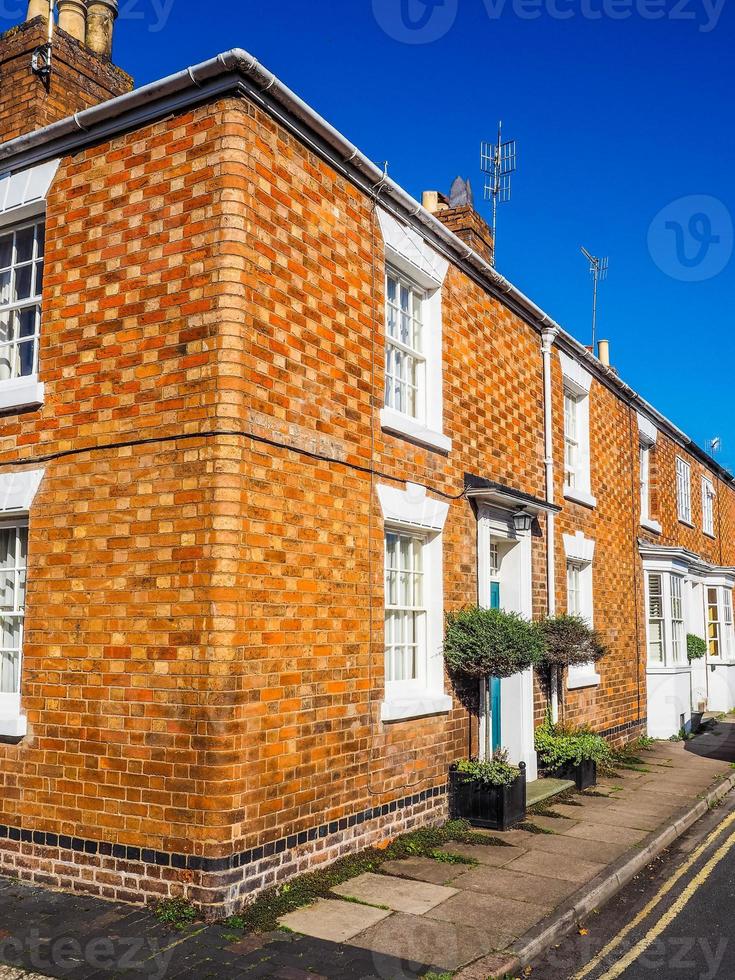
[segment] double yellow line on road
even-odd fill
[[[735,813],[728,816],[705,840],[663,885],[657,893],[643,908],[572,980],[581,980],[590,975],[612,954],[618,949],[628,935],[641,925],[679,881],[688,873],[714,841],[735,824]],[[622,975],[658,937],[685,907],[687,903],[717,865],[735,845],[735,834],[718,849],[691,881],[668,910],[646,934],[610,969],[600,976],[598,980],[614,980]]]

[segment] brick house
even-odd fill
[[[441,644],[444,611],[470,603],[497,604],[534,618],[569,609],[593,619],[612,651],[598,667],[574,670],[559,698],[566,716],[622,741],[647,730],[667,736],[689,722],[691,691],[714,707],[735,704],[732,608],[734,487],[729,475],[492,267],[491,233],[469,204],[428,192],[423,208],[243,50],[235,50],[138,90],[110,61],[114,0],[62,0],[49,54],[43,4],[31,1],[28,21],[0,39],[0,556],[5,569],[0,684],[0,869],[32,880],[133,902],[181,893],[218,915],[274,881],[445,814],[447,768],[456,758],[501,744],[536,777],[533,731],[546,703],[530,672],[502,682],[480,721],[466,712],[444,675]],[[691,671],[685,654],[686,631],[709,635],[709,663]]]

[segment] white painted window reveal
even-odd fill
[[[441,651],[444,619],[443,588],[442,533],[448,512],[448,504],[429,497],[424,487],[408,484],[405,490],[398,487],[378,486],[378,494],[385,523],[384,542],[385,619],[385,694],[380,716],[385,723],[451,711],[452,700],[444,691],[444,669]]]
[[[678,519],[682,522],[692,525],[691,481],[691,465],[680,457],[676,458],[677,503]]]

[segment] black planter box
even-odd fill
[[[578,764],[568,763],[549,773],[554,778],[574,781],[577,789],[581,791],[596,786],[597,778],[596,762],[589,760],[585,760]]]
[[[525,819],[526,809],[526,770],[525,763],[520,763],[520,775],[508,786],[489,786],[478,781],[468,780],[466,775],[457,771],[455,766],[450,767],[449,776],[449,795],[450,815],[452,819],[465,819],[473,826],[504,831]]]
[[[701,729],[704,713],[705,712],[691,712],[691,732],[696,735]]]

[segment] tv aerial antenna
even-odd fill
[[[581,246],[581,251],[588,261],[590,265],[590,270],[593,280],[593,299],[592,322],[592,352],[595,353],[599,285],[607,278],[609,267],[609,259],[606,257],[598,257],[594,256],[585,248]]]
[[[515,140],[502,140],[502,122],[498,123],[497,143],[482,141],[481,146],[481,170],[485,174],[484,199],[492,202],[493,266],[495,262],[497,236],[497,213],[499,204],[510,202],[512,193],[512,175],[517,171],[517,145]]]

